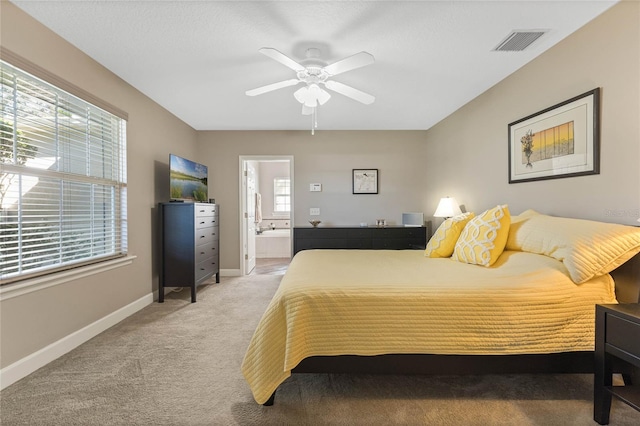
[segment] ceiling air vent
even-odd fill
[[[513,31],[510,35],[505,38],[498,46],[493,49],[495,51],[522,51],[532,44],[535,41],[545,33],[545,31]]]

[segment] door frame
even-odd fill
[[[294,155],[239,155],[239,215],[238,215],[240,234],[239,254],[240,260],[240,275],[245,276],[245,247],[247,239],[247,230],[244,221],[244,216],[247,210],[246,197],[244,191],[244,164],[248,161],[254,161],[258,162],[265,161],[289,161],[289,169],[291,200],[290,225],[293,229],[295,205],[294,200],[295,189],[294,191]],[[291,238],[291,243],[293,246],[293,238]]]

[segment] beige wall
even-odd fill
[[[434,210],[439,197],[445,194],[454,196],[471,211],[481,211],[498,203],[508,203],[515,214],[530,207],[551,214],[638,225],[636,221],[640,207],[640,8],[639,2],[622,2],[611,9],[432,128],[427,131],[427,155],[424,160],[429,213]],[[508,184],[507,125],[512,122],[597,87],[601,87],[601,172],[597,175],[514,184]]]
[[[328,131],[318,130],[313,137],[308,131],[211,131],[198,133],[198,157],[208,159],[209,173],[209,193],[221,206],[221,268],[226,269],[238,269],[240,265],[239,156],[244,155],[292,155],[294,159],[294,226],[309,226],[308,221],[316,217],[309,216],[309,208],[314,207],[320,208],[322,225],[357,225],[362,222],[372,223],[378,218],[385,218],[391,223],[401,223],[401,213],[409,211],[423,211],[426,196],[424,177],[425,131]],[[351,173],[353,168],[379,168],[379,195],[352,195]],[[309,192],[309,183],[322,183],[322,192]]]
[[[10,299],[0,301],[1,331],[0,367],[5,367],[30,354],[135,301],[157,289],[156,259],[154,255],[156,240],[155,206],[157,202],[168,199],[168,155],[170,151],[188,157],[195,157],[196,132],[110,72],[31,18],[11,3],[1,1],[0,41],[2,46],[128,113],[129,117],[127,130],[128,148],[128,197],[129,253],[137,256],[132,265]]]

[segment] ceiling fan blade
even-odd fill
[[[283,81],[267,85],[254,89],[246,91],[246,95],[250,96],[254,96],[286,87],[292,86],[301,82],[297,79],[290,79]]]
[[[333,76],[374,63],[376,59],[369,53],[363,51],[338,61],[327,66],[322,69],[328,73],[328,74]]]
[[[305,67],[282,53],[276,49],[272,48],[265,48],[267,47],[259,49],[259,52],[263,54],[297,72],[302,71],[306,68]]]
[[[371,104],[375,101],[375,97],[371,95],[339,82],[334,81],[330,80],[325,82],[325,86],[329,89],[367,105]]]

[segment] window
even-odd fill
[[[290,193],[290,178],[274,178],[274,212],[279,213],[286,213],[290,212],[291,208]]]
[[[122,256],[127,253],[126,201],[126,120],[48,83],[4,61],[0,61],[0,285],[38,275]]]

